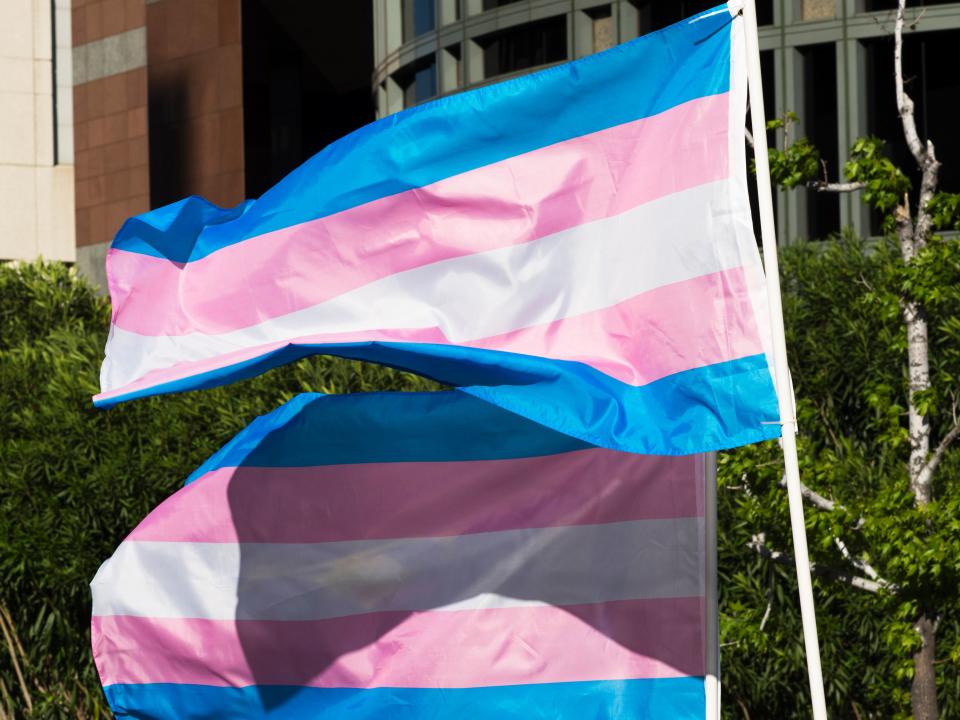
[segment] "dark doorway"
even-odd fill
[[[247,197],[256,198],[305,160],[335,140],[372,121],[375,117],[370,85],[373,68],[372,4],[368,2],[327,3],[292,0],[243,0],[244,140]]]

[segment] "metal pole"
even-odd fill
[[[782,427],[782,446],[784,458],[803,630],[814,720],[827,720],[809,560],[804,521],[796,441],[797,429],[793,396],[788,367],[779,278],[778,262],[767,147],[755,0],[745,0],[743,11],[747,58],[748,78],[762,242],[771,321],[776,383]]]
[[[716,452],[710,452],[702,455],[704,466],[703,479],[705,484],[704,505],[705,565],[706,584],[705,589],[705,615],[706,669],[705,685],[706,705],[706,720],[720,720],[719,629],[718,614],[717,517],[717,481]]]

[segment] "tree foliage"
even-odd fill
[[[960,716],[960,647],[957,624],[960,598],[960,450],[948,451],[936,481],[934,502],[922,510],[914,505],[905,463],[909,450],[903,414],[906,403],[905,332],[897,300],[905,290],[925,302],[931,326],[933,391],[924,399],[935,428],[953,424],[960,366],[960,248],[956,242],[931,241],[918,265],[906,268],[893,241],[868,243],[847,237],[834,242],[791,246],[782,255],[785,323],[798,406],[801,474],[806,484],[838,503],[833,511],[807,506],[807,523],[815,572],[818,619],[831,717],[909,717],[911,656],[919,641],[911,625],[919,606],[939,608],[938,655],[940,705],[944,717]],[[752,717],[808,717],[806,677],[792,561],[784,565],[759,556],[750,546],[760,531],[769,547],[789,553],[792,542],[778,446],[772,443],[742,448],[720,456],[722,634],[727,717],[744,717],[742,705]],[[865,559],[894,589],[872,594],[850,586],[844,579],[863,574],[840,550],[838,538],[851,556]]]
[[[815,180],[821,172],[821,156],[819,150],[805,137],[789,143],[789,132],[794,123],[798,121],[798,116],[792,112],[788,112],[783,117],[766,122],[767,130],[783,130],[785,139],[783,150],[772,148],[768,150],[771,178],[774,182],[787,188],[791,188],[804,185]]]

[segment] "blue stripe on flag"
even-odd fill
[[[581,682],[471,688],[381,688],[367,689],[311,688],[284,686],[251,686],[240,688],[168,684],[114,685],[103,688],[116,716],[142,718],[219,719],[270,718],[274,720],[385,720],[384,709],[390,708],[389,720],[584,720],[588,718],[699,720],[705,717],[705,697],[703,677]],[[125,712],[125,708],[135,708],[137,712]]]
[[[640,387],[628,385],[585,364],[489,350],[444,345],[370,342],[333,345],[288,346],[239,364],[98,401],[100,408],[142,396],[208,388],[260,374],[269,369],[317,353],[370,361],[410,371],[461,387],[464,391],[542,425],[597,446],[646,454],[677,455],[734,447],[780,436],[779,417],[775,393],[764,355],[756,355],[676,373]],[[452,460],[447,441],[438,430],[436,443],[426,438],[421,449],[408,449],[409,460]],[[365,457],[366,448],[352,448],[346,443],[341,457]],[[507,457],[549,454],[538,450],[510,449]],[[351,462],[332,458],[305,465]],[[261,463],[284,465],[284,461]]]
[[[271,231],[326,216],[546,146],[656,114],[696,98],[722,93],[729,89],[730,62],[730,32],[720,32],[732,19],[723,5],[719,11],[711,11],[595,55],[504,82],[444,98],[388,116],[333,143],[292,172],[258,200],[229,209],[219,208],[196,196],[127,220],[113,242],[113,248],[185,262],[199,259],[223,247]]]
[[[507,459],[550,455],[593,447],[588,444],[557,432],[461,392],[386,393],[363,393],[363,403],[350,395],[300,394],[270,413],[258,418],[190,475],[187,484],[209,472],[224,467],[300,467],[387,462],[446,462]],[[395,431],[397,418],[416,418],[417,438],[407,433],[399,437]]]

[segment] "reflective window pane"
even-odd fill
[[[829,180],[842,180],[842,169],[839,165],[838,142],[838,126],[836,46],[832,43],[807,46],[801,49],[804,82],[803,93],[803,114],[801,120],[805,134],[821,152],[821,159],[826,162]],[[837,194],[808,192],[806,196],[807,204],[807,236],[811,239],[824,239],[840,230],[840,198]]]
[[[403,0],[402,4],[403,26],[403,42],[409,41],[436,28],[436,7],[435,0]]]
[[[903,71],[906,90],[915,103],[915,119],[921,140],[930,139],[935,145],[937,157],[941,164],[939,179],[942,190],[953,192],[960,191],[960,135],[956,130],[956,118],[960,116],[960,77],[957,73],[957,49],[960,44],[960,30],[905,35],[903,46]],[[914,201],[921,178],[916,163],[905,142],[901,122],[897,112],[893,76],[893,38],[885,37],[865,41],[867,56],[867,100],[866,115],[869,133],[885,140],[891,158],[912,180]],[[875,235],[881,233],[881,217],[875,213],[871,223],[871,230]]]
[[[489,78],[500,75],[567,59],[567,43],[566,16],[560,15],[482,38],[477,41],[483,50],[484,68],[484,76]]]

